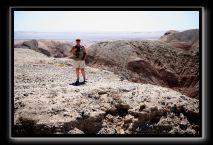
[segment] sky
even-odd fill
[[[112,32],[116,31],[121,32],[137,32],[152,31],[179,30],[195,29],[199,28],[199,11],[14,11],[14,31],[22,31],[45,32],[106,32]]]

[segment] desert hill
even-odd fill
[[[178,37],[183,35],[186,42],[193,45],[195,44],[190,42],[198,43],[197,38],[194,34],[199,34],[194,30],[179,32],[171,32],[165,36],[162,36],[167,40],[143,40],[139,41],[127,40],[121,40],[110,42],[100,42],[90,46],[87,51],[88,55],[86,61],[89,66],[95,67],[108,70],[120,75],[124,78],[134,82],[145,83],[149,83],[162,86],[168,87],[174,89],[183,93],[184,94],[193,98],[199,98],[199,47],[195,47],[188,49],[182,49],[182,47],[177,48],[171,45],[171,39],[174,38],[174,42],[178,43],[182,43],[182,39],[177,41],[173,34]],[[194,35],[188,35],[189,33]]]

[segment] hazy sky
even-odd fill
[[[28,31],[51,32],[61,32],[82,31],[80,32],[89,31],[123,31],[136,32],[149,31],[174,30],[184,30],[188,29],[199,28],[199,11],[14,11],[14,31]]]

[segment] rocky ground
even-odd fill
[[[16,135],[37,134],[200,134],[200,123],[199,100],[191,98],[169,88],[161,87],[157,85],[130,82],[129,80],[112,72],[106,70],[87,66],[86,71],[88,81],[85,85],[77,86],[70,85],[75,79],[75,73],[72,67],[72,60],[67,58],[57,58],[49,57],[34,50],[23,48],[14,48],[14,126]]]

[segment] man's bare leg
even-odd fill
[[[81,68],[81,72],[85,83],[86,80],[85,73],[85,69],[83,68]]]
[[[80,69],[81,68],[76,68],[76,74],[78,83],[79,81]]]

